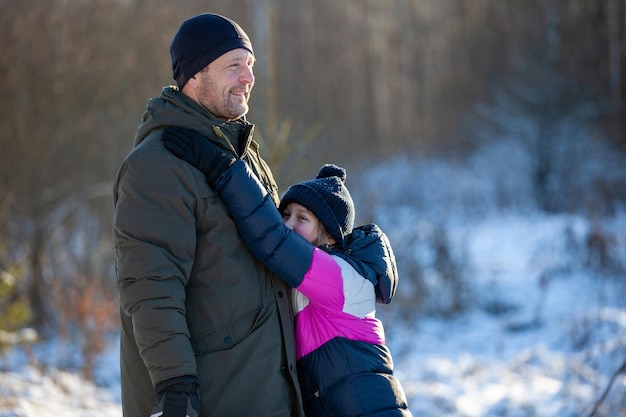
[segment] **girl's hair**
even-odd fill
[[[332,237],[331,236],[326,230],[323,224],[316,218],[318,222],[318,234],[314,241],[310,242],[315,246],[323,246],[328,245],[328,239]]]

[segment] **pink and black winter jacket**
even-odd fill
[[[298,371],[306,416],[411,416],[403,390],[399,382],[393,375],[393,360],[385,342],[383,325],[375,316],[375,302],[389,303],[395,292],[397,283],[397,272],[392,250],[384,233],[374,224],[355,229],[347,239],[345,247],[328,252],[314,246],[284,225],[274,203],[260,183],[244,162],[238,160],[218,178],[215,185],[248,247],[265,265],[294,289],[294,301]]]

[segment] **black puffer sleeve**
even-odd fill
[[[314,246],[299,235],[285,226],[282,218],[274,202],[263,186],[244,161],[236,160],[216,181],[215,187],[235,222],[241,236],[253,254],[281,279],[294,288],[300,284],[311,263]]]

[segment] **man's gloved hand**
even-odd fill
[[[151,412],[150,417],[199,417],[200,404],[198,394],[198,390],[199,384],[197,378],[189,376],[184,376],[167,380],[158,384],[155,389],[157,397],[157,401]]]
[[[224,171],[228,169],[234,160],[234,157],[228,155],[205,137],[196,131],[174,126],[165,129],[163,133],[164,147],[178,157],[186,161],[194,166],[204,173],[210,186],[214,186],[216,180]]]

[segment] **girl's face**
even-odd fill
[[[328,235],[321,224],[313,213],[300,204],[291,202],[287,205],[282,213],[284,222],[289,229],[293,230],[303,237],[309,242],[317,246],[335,243],[334,239]]]

